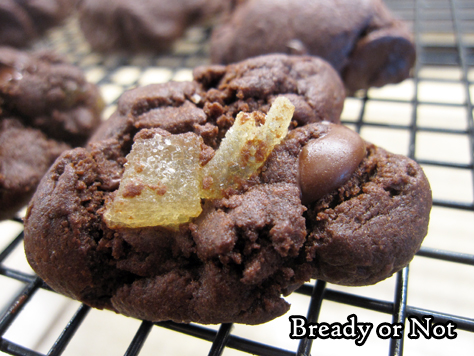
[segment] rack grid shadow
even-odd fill
[[[387,4],[394,13],[409,23],[414,33],[418,56],[412,77],[402,83],[381,88],[370,89],[347,99],[342,118],[343,123],[356,130],[365,138],[381,146],[409,156],[422,165],[432,185],[434,200],[429,233],[441,237],[437,239],[426,240],[410,266],[397,273],[387,285],[393,298],[379,298],[364,292],[364,288],[340,288],[319,280],[304,285],[295,292],[303,306],[308,322],[317,323],[328,304],[336,308],[346,307],[354,313],[364,310],[388,316],[383,320],[406,325],[408,318],[433,316],[433,324],[455,322],[457,334],[464,333],[463,345],[474,349],[474,301],[467,294],[474,290],[474,155],[474,127],[473,112],[474,90],[474,2],[467,0],[386,0]],[[207,64],[206,46],[209,35],[209,29],[191,29],[169,55],[158,57],[103,57],[90,53],[77,33],[77,23],[72,19],[64,28],[54,31],[38,46],[58,50],[84,69],[89,78],[100,86],[108,105],[107,114],[115,110],[117,98],[126,89],[152,81],[184,80],[190,77],[194,65]],[[48,286],[32,273],[17,268],[10,262],[12,254],[22,248],[23,232],[11,236],[5,236],[0,224],[0,278],[1,294],[7,293],[1,280],[12,280],[19,283],[15,290],[9,291],[10,299],[0,306],[0,353],[29,356],[67,354],[67,348],[92,311],[88,306],[77,303],[72,317],[60,327],[61,331],[45,354],[30,346],[9,339],[9,330],[40,290],[55,294]],[[221,355],[231,349],[244,354],[269,355],[299,355],[336,354],[324,349],[319,340],[303,339],[294,343],[294,348],[290,349],[250,337],[252,331],[243,336],[235,331],[236,326],[231,324],[208,326],[167,322],[154,323],[136,320],[134,333],[127,344],[125,355],[139,355],[154,329],[165,330],[207,341],[205,351],[210,355]],[[445,303],[459,303],[458,295],[465,295],[460,299],[468,302],[455,314],[429,301],[423,309],[408,301],[425,286],[415,289],[409,280],[414,262],[417,266],[436,266],[433,272],[438,287],[425,295],[441,293]],[[391,355],[416,354],[416,347],[404,348],[408,340],[406,331],[401,338],[389,338],[377,352]],[[452,271],[448,264],[461,274],[455,281],[461,288],[448,294],[452,284],[442,284],[452,277],[443,275],[442,270]],[[289,325],[287,330],[279,330],[279,337],[289,337]],[[22,220],[18,218],[8,222],[21,227]],[[460,232],[465,235],[464,239],[452,237]],[[412,299],[424,304],[423,296]],[[440,355],[449,352],[440,350]]]

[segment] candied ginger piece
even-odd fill
[[[104,217],[110,228],[122,227],[176,226],[198,216],[202,212],[200,193],[200,168],[199,160],[201,141],[199,137],[193,134],[187,134],[164,136],[157,133],[152,138],[142,139],[137,139],[128,155],[124,173],[118,190],[111,204],[107,207]]]
[[[237,188],[241,182],[250,178],[263,164],[275,146],[281,142],[287,133],[295,108],[286,97],[277,97],[266,116],[257,112],[249,113],[239,112],[233,126],[228,130],[213,158],[203,167],[203,181],[205,182],[203,190],[203,197],[212,199],[221,198],[224,190],[231,188]]]

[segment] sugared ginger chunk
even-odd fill
[[[164,137],[158,133],[151,138],[136,140],[129,155],[127,155],[127,161],[120,185],[113,202],[107,207],[104,217],[109,227],[137,227],[178,225],[187,221],[192,217],[198,216],[201,211],[200,184],[200,169],[199,158],[201,142],[198,136],[191,134],[172,135]]]
[[[227,132],[214,156],[203,169],[203,177],[205,181],[210,183],[205,184],[203,198],[221,198],[224,191],[230,188],[237,188],[241,182],[246,180],[261,167],[275,146],[286,136],[294,111],[294,107],[289,100],[283,97],[279,97],[274,102],[267,115],[257,112],[248,113],[240,112],[233,125]]]

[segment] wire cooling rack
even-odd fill
[[[235,355],[246,354],[287,356],[292,355],[386,354],[393,355],[444,355],[454,351],[459,355],[472,353],[474,346],[474,140],[473,106],[474,94],[474,2],[470,0],[392,0],[386,2],[394,13],[409,23],[415,35],[418,57],[413,77],[400,84],[367,91],[347,99],[342,117],[343,123],[357,130],[363,137],[392,151],[410,156],[422,165],[432,185],[434,200],[429,232],[424,244],[410,265],[395,276],[373,287],[344,288],[317,281],[304,285],[289,297],[293,305],[288,315],[261,326],[176,324],[171,322],[153,323],[131,319],[104,311],[100,312],[56,294],[25,266],[22,243],[23,239],[21,218],[0,223],[0,354],[23,355],[115,355],[182,354]],[[208,63],[208,29],[191,28],[169,55],[157,57],[138,56],[130,58],[115,56],[103,57],[91,52],[77,31],[77,22],[73,19],[63,27],[53,31],[38,47],[52,48],[65,55],[84,70],[89,80],[98,84],[108,105],[104,117],[109,117],[121,92],[134,86],[173,80],[189,80],[195,66]],[[375,326],[404,324],[403,332],[390,338],[372,332],[366,345],[358,346],[351,340],[304,339],[294,340],[289,339],[291,315],[304,315],[309,322],[345,322],[351,314]],[[409,328],[414,320],[423,321],[432,316],[432,334],[414,338]],[[442,337],[440,325],[455,324],[456,338]],[[36,332],[34,341],[27,337]]]

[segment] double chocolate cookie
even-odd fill
[[[431,200],[430,187],[420,167],[408,158],[391,154],[364,141],[355,133],[337,123],[342,107],[344,88],[334,69],[318,58],[275,55],[248,60],[234,65],[201,67],[195,70],[193,82],[173,82],[140,88],[127,92],[120,98],[117,111],[96,133],[86,147],[63,152],[47,173],[30,204],[25,222],[25,248],[28,261],[41,278],[55,290],[97,308],[105,308],[145,320],[211,323],[232,322],[254,324],[265,322],[285,313],[290,307],[282,297],[313,277],[350,285],[371,284],[388,277],[410,262],[426,233]],[[257,131],[269,123],[273,108],[281,100],[293,103],[294,115],[287,134],[251,176],[228,189],[222,187],[215,197],[208,193],[217,177],[199,173],[214,163],[216,157],[226,157],[224,146],[239,134],[236,125],[249,126]],[[185,223],[129,226],[126,216],[120,224],[112,223],[111,210],[118,199],[165,199],[177,185],[182,190],[183,185],[169,178],[179,170],[187,172],[187,166],[194,167],[185,174],[190,191],[195,188],[188,178],[195,175],[201,200],[201,212]],[[256,163],[262,150],[262,142],[252,136],[246,139],[238,158],[220,161],[224,171]],[[144,180],[158,174],[161,180],[152,182]],[[138,208],[138,213],[161,214]]]
[[[169,50],[175,41],[181,37],[189,26],[207,21],[221,13],[229,6],[231,0],[145,0],[132,2],[125,0],[82,0],[79,6],[80,27],[86,39],[94,50],[102,52],[120,52],[131,53],[142,52],[157,53]]]
[[[25,0],[21,1],[15,0],[2,0],[0,3],[0,45],[6,45],[16,47],[24,47],[40,37],[49,29],[60,24],[63,20],[69,16],[74,9],[77,0]]]
[[[84,143],[101,122],[100,115],[103,107],[103,103],[97,87],[87,82],[79,68],[67,63],[59,57],[50,53],[28,53],[3,46],[0,50],[0,219],[12,217],[21,207],[27,204],[42,176],[62,151]]]
[[[308,54],[322,57],[331,63],[340,74],[349,93],[374,86],[378,87],[390,83],[397,83],[408,77],[415,61],[415,49],[412,37],[406,25],[393,17],[381,0],[247,0],[236,1],[234,8],[222,21],[221,25],[214,29],[211,40],[211,58],[213,62],[225,64],[240,61],[246,58],[269,53]]]

